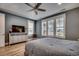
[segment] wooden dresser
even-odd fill
[[[26,33],[9,33],[9,44],[19,43],[20,42],[27,41],[28,38]]]

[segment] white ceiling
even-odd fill
[[[4,10],[3,11],[11,13],[17,15],[24,17],[29,18],[36,20],[40,19],[53,14],[63,11],[62,9],[68,10],[71,9],[78,7],[79,7],[79,4],[77,3],[63,3],[60,5],[59,5],[56,3],[41,3],[43,4],[39,7],[47,10],[45,11],[47,12],[40,12],[39,10],[38,15],[35,15],[34,11],[30,12],[27,11],[31,9],[32,9],[32,8],[23,3],[0,3],[0,10]],[[31,5],[35,6],[34,2],[33,4],[32,2]]]

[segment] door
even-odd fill
[[[5,14],[0,13],[0,47],[6,46],[5,45]]]

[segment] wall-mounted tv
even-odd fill
[[[19,33],[24,32],[25,32],[25,27],[23,26],[16,25],[12,25],[12,32],[21,32]]]

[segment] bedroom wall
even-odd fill
[[[6,16],[5,20],[6,18],[5,23],[5,25],[6,29],[5,27],[6,31],[5,29],[6,36],[6,40],[4,41],[8,42],[8,37],[9,29],[10,29],[12,25],[18,25],[25,26],[26,29],[27,27],[27,22],[29,19],[17,16],[11,14],[7,14],[6,12]],[[35,27],[34,30],[35,32]],[[27,29],[26,30],[27,32]]]
[[[67,22],[66,27],[66,39],[73,40],[77,40],[79,37],[79,8],[77,8],[66,12],[66,24]],[[41,20],[40,20],[38,21],[37,21],[36,25],[37,29],[36,27],[36,32],[38,36],[38,37],[42,37],[41,34]],[[49,18],[47,19],[49,20],[53,17]]]
[[[9,29],[13,26],[11,25],[18,25],[27,27],[27,20],[23,18],[12,15],[8,14],[6,14],[6,33],[9,33]]]
[[[67,37],[65,38],[72,40],[77,40],[79,37],[79,8],[75,8],[77,9],[74,9],[70,11],[69,11],[66,13],[67,17],[66,15],[67,21],[67,30],[66,35]]]
[[[41,34],[41,20],[38,20],[36,23],[36,32],[38,37],[42,37]]]

